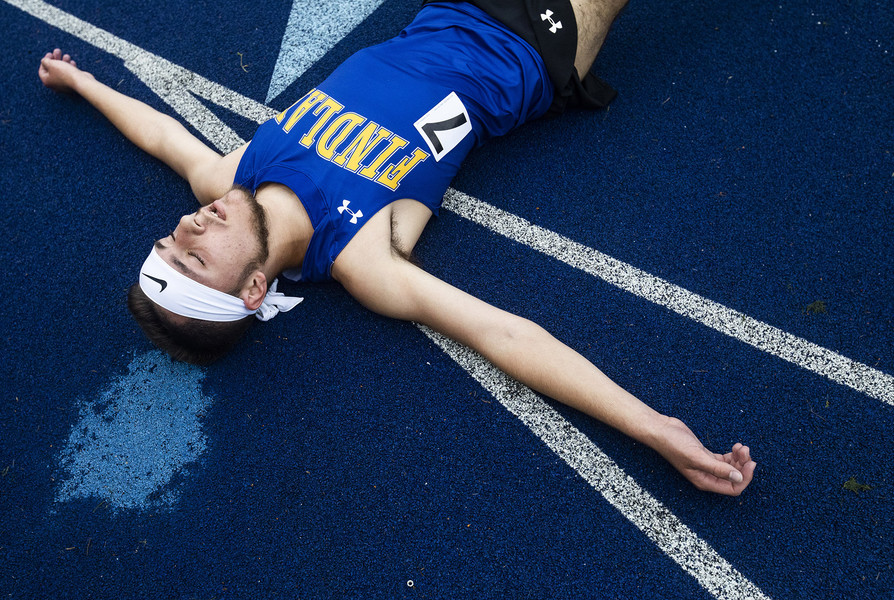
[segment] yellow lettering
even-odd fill
[[[417,147],[411,157],[405,157],[396,164],[389,164],[379,176],[376,181],[392,190],[396,190],[403,178],[418,164],[428,158],[429,154],[418,148]]]
[[[299,105],[294,111],[291,116],[283,127],[285,132],[289,133],[296,123],[317,103],[326,96],[323,92],[315,89],[309,92],[303,99],[295,103]],[[281,117],[285,116],[289,109],[276,118],[278,122],[281,122]]]
[[[340,113],[345,107],[322,91],[313,88],[301,99],[275,117],[276,122],[289,134],[299,121],[310,113],[316,117],[315,121],[299,139],[299,143],[308,149],[314,144],[317,153],[321,158],[332,162],[348,171],[356,173],[393,191],[399,187],[403,179],[415,168],[429,158],[430,154],[417,147],[412,153],[394,162],[389,162],[397,153],[408,145],[408,141],[384,127],[355,112]],[[363,166],[371,156],[373,157],[370,163]]]
[[[404,139],[394,133],[388,142],[388,146],[366,167],[360,171],[360,175],[372,179],[376,177],[378,169],[396,152],[406,146],[408,142]]]
[[[275,117],[275,121],[280,124],[281,124],[283,119],[290,109],[294,107],[300,100],[294,103],[288,108],[284,110]]]
[[[315,110],[314,108],[313,114],[319,117],[317,121],[304,136],[300,139],[300,143],[304,146],[309,148],[314,141],[315,137],[326,124],[330,118],[339,112],[345,107],[329,96],[324,101],[319,104]]]
[[[333,159],[335,163],[350,171],[356,172],[360,168],[361,163],[375,146],[385,139],[391,136],[391,132],[374,122],[369,122],[353,140],[347,148]]]
[[[317,153],[323,158],[327,160],[332,160],[336,149],[348,136],[357,127],[361,124],[366,121],[366,118],[354,112],[350,112],[341,115],[332,122],[321,135],[316,145]]]

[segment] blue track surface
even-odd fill
[[[85,102],[44,90],[36,74],[43,53],[61,46],[101,80],[166,112],[173,113],[120,59],[7,3],[0,1],[0,82],[0,173],[3,280],[0,427],[0,598],[729,598],[704,588],[415,326],[370,315],[334,283],[300,286],[306,301],[290,315],[253,329],[235,353],[206,370],[171,363],[149,345],[127,313],[124,295],[151,243],[194,207],[187,186],[161,164],[132,147]],[[597,62],[598,73],[621,91],[609,110],[534,123],[473,153],[453,188],[888,376],[894,372],[894,14],[890,1],[694,2],[642,0],[627,7]],[[417,250],[425,269],[493,303],[538,321],[652,406],[681,418],[715,450],[745,441],[759,465],[754,483],[739,499],[708,496],[693,489],[653,452],[562,406],[556,410],[768,598],[894,598],[893,388],[875,398],[764,352],[445,211],[425,232]],[[311,43],[288,29],[290,2],[54,0],[54,7],[263,104],[284,38]],[[276,110],[288,106],[353,51],[397,33],[413,17],[417,2],[387,0],[268,104]],[[250,139],[255,123],[205,102],[240,137]],[[312,14],[309,25],[326,32],[325,15]]]

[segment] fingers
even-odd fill
[[[57,48],[50,52],[47,52],[41,60],[38,72],[39,77],[46,86],[58,91],[65,91],[68,86],[64,77],[65,67],[61,67],[61,64],[66,64],[77,69],[77,64],[68,53],[62,53],[61,49]]]
[[[74,67],[76,63],[68,53],[63,54],[61,49],[57,48],[52,51],[53,52],[49,52],[44,56],[44,60],[60,60],[71,63]]]
[[[705,453],[703,459],[693,466],[695,470],[692,474],[691,480],[699,489],[732,496],[738,496],[751,483],[756,466],[755,462],[751,460],[749,447],[737,443],[731,452],[725,455]]]
[[[749,460],[741,469],[744,478],[743,482],[747,485],[752,480],[756,466],[756,462]]]
[[[750,449],[742,444],[738,443],[733,446],[732,452],[724,456],[723,460],[735,469],[729,473],[728,479],[734,483],[743,483],[747,480],[749,481],[756,465],[751,459],[750,454]]]
[[[44,82],[48,74],[48,63],[51,59],[51,55],[49,52],[41,61],[39,66],[38,73],[40,79]]]
[[[741,444],[736,444],[730,454],[725,457],[730,463],[740,469],[747,465],[748,463],[752,462],[750,454],[750,450],[748,447]]]
[[[729,495],[738,495],[751,483],[757,464],[751,459],[749,447],[740,444],[736,444],[731,452],[727,457],[730,466],[734,468],[730,473],[727,480],[732,483],[732,493]]]
[[[756,463],[751,460],[750,449],[742,444],[736,443],[730,452],[724,455],[711,453],[680,420],[670,419],[664,433],[667,443],[658,451],[693,484],[700,490],[734,496],[739,495],[752,481]]]
[[[735,457],[735,463],[737,467],[743,474],[745,486],[752,480],[755,469],[757,465],[755,461],[753,461],[750,455],[750,449],[746,446],[737,444],[738,448],[734,447],[733,453]]]
[[[738,469],[736,465],[732,463],[729,459],[731,455],[719,457],[714,455],[715,458],[708,464],[704,464],[704,471],[709,474],[720,480],[729,481],[733,483],[741,483],[744,479],[743,475]]]

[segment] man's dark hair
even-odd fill
[[[257,319],[252,315],[233,322],[213,322],[187,318],[185,322],[175,323],[144,293],[138,284],[133,284],[128,293],[128,308],[144,333],[152,343],[166,352],[175,360],[201,366],[208,365],[225,355],[238,341]]]
[[[182,317],[175,323],[173,319],[145,294],[137,283],[130,287],[128,294],[128,306],[131,313],[149,340],[176,360],[202,366],[212,363],[227,353],[257,319],[253,315],[234,322],[214,322]],[[239,280],[244,283],[254,270],[260,270],[269,257],[269,233],[266,213],[250,190],[235,183],[232,188],[244,193],[249,203],[255,236],[259,246],[258,253],[244,268]],[[230,294],[237,297],[239,290],[238,285]]]

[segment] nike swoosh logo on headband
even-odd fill
[[[159,284],[160,284],[161,288],[160,292],[163,292],[167,286],[168,285],[166,281],[162,279],[154,277],[145,273],[143,273],[143,275]]]

